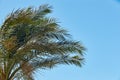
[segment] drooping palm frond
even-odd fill
[[[85,49],[80,42],[72,40],[73,39],[69,38],[71,36],[65,29],[61,28],[55,18],[51,18],[45,15],[51,13],[51,6],[47,5],[43,5],[36,9],[31,7],[24,9],[19,9],[11,13],[6,19],[0,29],[0,80],[4,78],[4,80],[11,80],[15,79],[20,80],[18,79],[25,80],[33,80],[33,76],[32,75],[37,69],[41,69],[52,68],[57,65],[62,64],[69,64],[67,65],[73,64],[77,66],[81,66],[85,57],[83,57]]]

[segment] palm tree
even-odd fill
[[[41,5],[40,7],[36,9],[31,7],[23,9],[19,9],[15,11],[8,15],[6,19],[0,28],[0,80],[33,80],[34,78],[33,74],[39,69],[44,69],[48,68],[50,69],[60,64],[73,64],[80,67],[83,62],[83,56],[85,49],[78,41],[75,41],[71,40],[70,35],[66,30],[62,29],[58,23],[55,18],[48,17],[47,14],[52,13],[51,6],[47,5]]]

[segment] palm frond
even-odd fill
[[[31,62],[31,64],[34,68],[35,69],[39,69],[37,68],[41,69],[52,68],[60,64],[67,64],[68,65],[73,64],[77,66],[80,66],[81,67],[84,59],[82,57],[78,56],[71,56],[71,57],[67,55],[60,55],[62,56],[58,55],[60,56],[57,55],[53,57],[49,57],[40,59],[36,59],[35,61]]]
[[[52,12],[52,7],[48,5],[42,5],[38,8],[28,7],[29,8],[19,9],[15,11],[14,11],[10,14],[8,16],[5,20],[3,24],[0,28],[0,80],[33,80],[33,78],[32,74],[38,69],[43,69],[50,68],[50,69],[60,64],[65,64],[70,65],[72,64],[81,67],[83,63],[84,59],[84,51],[86,50],[82,44],[80,42],[72,40],[71,36],[68,32],[68,31],[62,28],[61,27],[56,19],[57,18],[49,17],[46,15]]]

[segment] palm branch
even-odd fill
[[[50,69],[60,64],[65,64],[69,65],[72,64],[81,67],[84,59],[83,57],[85,49],[80,42],[72,40],[71,37],[71,35],[64,29],[59,25],[55,18],[48,17],[47,14],[52,13],[51,6],[47,5],[41,5],[40,7],[36,9],[31,7],[23,9],[19,9],[15,11],[8,15],[3,24],[0,28],[0,80],[15,80],[13,79],[22,80],[33,80],[34,75],[33,77],[34,71],[35,73],[37,69],[43,69],[50,68]]]

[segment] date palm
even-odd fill
[[[48,17],[47,14],[51,13],[51,7],[48,5],[41,5],[39,8],[35,9],[31,7],[23,9],[19,9],[15,11],[8,15],[3,24],[1,25],[0,30],[0,80],[33,80],[34,78],[33,74],[39,69],[43,69],[50,68],[50,69],[60,64],[73,64],[80,67],[83,61],[83,54],[85,49],[79,42],[71,40],[70,35],[67,31],[61,28],[55,18]]]

